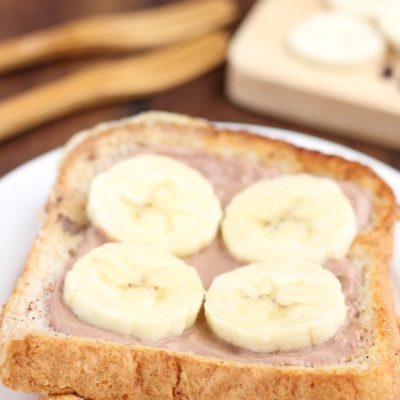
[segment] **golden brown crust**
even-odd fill
[[[39,395],[39,400],[82,400],[82,398],[78,396],[72,395],[50,395],[42,394],[44,395]]]
[[[72,395],[41,395],[39,399],[42,400],[81,400],[82,398],[78,396]],[[399,331],[400,329],[400,318],[398,318],[397,320]]]
[[[400,371],[399,362],[396,356],[399,343],[389,281],[387,274],[392,253],[393,230],[396,211],[394,196],[389,187],[369,168],[340,158],[298,148],[285,142],[257,137],[244,132],[238,133],[217,129],[205,123],[178,123],[160,118],[154,122],[135,122],[114,126],[82,139],[66,157],[61,166],[55,187],[47,205],[46,221],[33,247],[27,264],[12,298],[3,310],[3,320],[0,332],[0,362],[2,379],[7,386],[21,390],[55,394],[76,393],[83,397],[99,400],[114,399],[225,399],[318,400],[322,399],[397,400],[400,394],[396,376]],[[281,367],[262,364],[237,363],[162,350],[83,338],[69,337],[55,333],[50,329],[26,329],[21,321],[18,329],[12,328],[11,315],[19,310],[18,302],[26,293],[25,285],[41,267],[43,253],[54,252],[63,260],[82,237],[63,232],[58,221],[59,215],[64,215],[83,227],[87,222],[85,208],[88,185],[94,175],[135,148],[155,145],[176,146],[204,151],[218,155],[232,155],[272,165],[283,172],[303,171],[355,182],[370,193],[374,208],[372,224],[356,239],[349,254],[364,261],[364,302],[368,305],[371,345],[360,359],[335,366],[321,368]]]
[[[12,350],[16,357],[14,374],[20,389],[29,390],[39,381],[41,391],[51,390],[55,393],[69,392],[72,381],[74,391],[87,398],[106,399],[130,399],[143,398],[156,400],[174,398],[206,400],[231,398],[238,399],[287,399],[321,400],[321,398],[354,399],[395,399],[395,386],[390,370],[376,367],[361,371],[353,367],[341,368],[333,368],[329,370],[292,368],[292,370],[257,364],[233,364],[151,349],[129,349],[119,344],[89,343],[75,339],[66,346],[65,339],[31,337],[14,344]],[[48,376],[52,377],[52,381],[47,381]]]

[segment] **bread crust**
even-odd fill
[[[60,166],[58,177],[47,204],[45,221],[34,244],[22,275],[13,294],[3,310],[0,331],[0,372],[3,383],[13,389],[46,394],[78,394],[84,398],[100,400],[117,399],[169,399],[210,400],[222,399],[319,400],[323,399],[399,400],[400,388],[396,378],[400,371],[398,355],[399,341],[388,273],[392,253],[396,203],[391,189],[370,169],[360,164],[337,157],[303,149],[282,141],[263,138],[244,132],[239,133],[217,128],[205,121],[154,113],[146,116],[102,126],[86,132],[73,142]],[[32,288],[31,279],[49,263],[48,274],[56,274],[68,258],[68,253],[80,244],[83,234],[64,231],[60,223],[60,215],[65,216],[83,228],[88,222],[85,209],[88,186],[93,176],[136,148],[146,148],[159,145],[184,147],[218,155],[231,155],[274,166],[283,172],[306,172],[354,182],[370,194],[373,204],[373,217],[370,226],[357,237],[350,250],[350,256],[364,261],[364,301],[368,309],[370,345],[356,360],[337,365],[322,367],[285,367],[254,363],[241,363],[146,347],[86,338],[71,337],[55,332],[46,325],[47,311],[44,301],[41,308],[32,303],[32,296],[42,293],[43,299],[51,295],[51,284]],[[71,400],[77,397],[62,397],[57,400]],[[49,282],[54,282],[54,276],[49,276]]]

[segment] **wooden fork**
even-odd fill
[[[77,110],[99,104],[156,93],[178,85],[190,80],[204,73],[223,62],[229,38],[228,33],[221,31],[165,48],[156,50],[141,56],[126,58],[121,61],[109,62],[85,69],[61,79],[15,96],[0,103],[0,141],[23,131]]]
[[[141,11],[119,14],[97,16],[62,25],[55,28],[4,41],[0,45],[0,73],[14,69],[48,60],[70,55],[102,51],[130,50],[157,47],[184,40],[190,39],[215,30],[233,21],[237,16],[237,9],[235,0],[193,0]]]

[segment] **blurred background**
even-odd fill
[[[342,143],[378,158],[400,169],[400,152],[390,145],[363,140],[362,135],[357,137],[339,134],[332,128],[315,128],[312,123],[294,122],[289,118],[278,116],[273,112],[260,113],[234,105],[227,99],[224,88],[226,64],[221,61],[219,65],[187,82],[156,93],[141,95],[131,99],[127,98],[117,102],[113,101],[94,106],[84,106],[69,115],[60,116],[33,128],[22,128],[23,133],[16,136],[12,135],[0,143],[0,176],[33,157],[64,144],[68,138],[78,131],[92,126],[103,121],[121,118],[145,110],[154,109],[178,112],[207,118],[213,120],[246,122],[285,128],[307,133]],[[103,14],[122,13],[127,15],[138,10],[145,10],[152,7],[167,6],[177,2],[164,0],[82,0],[73,2],[61,0],[0,0],[0,39],[4,41],[22,35],[29,34],[38,30],[56,27],[71,21]],[[82,52],[76,57],[65,57],[36,65],[23,65],[13,70],[2,73],[0,77],[0,100],[6,101],[15,96],[22,95],[27,91],[58,79],[87,67],[97,66],[111,59],[119,59],[136,54],[141,57],[145,49],[111,53],[107,51]],[[221,23],[230,34],[234,33],[253,4],[254,0],[235,0],[235,16],[230,16]],[[3,118],[10,114],[10,108],[3,108],[0,103],[0,125]],[[21,103],[16,112],[20,119],[24,118],[26,107]],[[63,92],[59,91],[51,102],[63,101]],[[47,107],[46,103],[35,106]],[[2,55],[0,45],[0,60]],[[263,40],[270,40],[267,36]]]

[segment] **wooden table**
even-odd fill
[[[149,109],[155,109],[172,111],[219,120],[246,122],[286,128],[308,133],[342,143],[376,157],[393,166],[400,169],[400,152],[382,148],[376,145],[364,143],[337,136],[331,132],[323,132],[302,126],[293,125],[270,117],[259,116],[236,108],[225,99],[223,92],[223,83],[224,69],[222,67],[194,81],[178,88],[156,96],[113,106],[106,106],[67,117],[56,121],[0,144],[0,176],[26,161],[38,155],[61,145],[75,132],[106,120],[115,119]],[[0,0],[0,39],[28,32],[38,28],[50,26],[79,17],[100,13],[120,11],[166,3],[166,0],[84,0],[76,1],[54,0]],[[60,61],[0,77],[0,99],[51,80],[86,65],[101,61],[101,57],[76,60]],[[253,2],[252,0],[238,0],[243,15]]]

